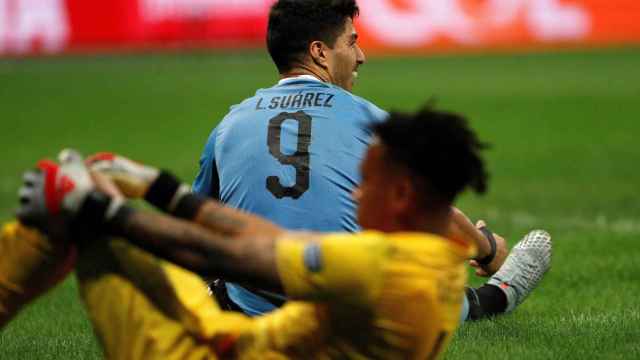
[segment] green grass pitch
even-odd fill
[[[495,320],[463,325],[446,354],[446,359],[582,359],[587,358],[640,359],[640,145],[640,51],[634,48],[554,54],[441,56],[425,58],[373,58],[362,68],[355,92],[385,108],[411,110],[435,96],[440,107],[467,114],[483,139],[494,145],[487,154],[492,177],[490,194],[481,198],[469,195],[462,198],[458,205],[474,219],[485,218],[492,228],[506,236],[512,245],[530,228],[546,228],[555,240],[554,266],[537,291],[515,313]],[[0,221],[11,218],[21,173],[43,156],[53,157],[63,147],[74,146],[86,154],[102,150],[116,151],[150,163],[170,168],[186,180],[192,181],[205,139],[230,106],[253,94],[257,87],[268,87],[276,81],[275,70],[266,55],[254,52],[233,54],[147,55],[120,57],[64,58],[0,61]],[[101,353],[76,294],[77,285],[72,278],[26,309],[0,335],[0,359],[100,359]]]

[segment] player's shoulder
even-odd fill
[[[375,231],[362,231],[358,232],[350,233],[345,232],[329,233],[323,234],[323,240],[327,241],[329,240],[334,241],[349,242],[347,241],[356,242],[370,242],[372,243],[385,241],[386,234],[381,232]]]
[[[263,89],[259,89],[254,95],[247,98],[236,104],[230,106],[228,111],[221,121],[221,125],[224,122],[239,116],[239,114],[251,108],[255,102],[255,98],[258,96],[258,92]]]
[[[363,231],[352,233],[329,233],[324,236],[331,237],[339,237],[359,239],[377,239],[386,241],[391,240],[395,241],[405,239],[409,239],[410,241],[431,240],[437,239],[438,241],[442,240],[447,241],[444,237],[435,234],[424,232],[385,232],[374,230],[363,230]]]
[[[369,230],[355,233],[336,233],[323,235],[321,239],[322,256],[329,258],[336,256],[342,258],[349,259],[354,262],[372,264],[382,261],[404,261],[410,259],[426,259],[439,258],[451,264],[456,264],[468,257],[468,250],[443,237],[433,234],[421,232],[398,232],[390,233]]]
[[[350,110],[367,118],[373,121],[384,121],[388,116],[388,112],[387,112],[376,105],[372,102],[362,97],[345,90],[338,86],[334,85],[329,85],[331,89],[336,92],[336,97],[340,100],[347,106],[351,108]]]
[[[401,252],[413,254],[440,254],[439,256],[455,259],[464,259],[468,258],[474,254],[475,248],[470,244],[457,242],[442,236],[435,234],[423,232],[397,232],[386,234],[386,241],[394,248]]]
[[[324,239],[329,239],[341,241],[349,241],[372,244],[385,244],[389,246],[416,250],[419,249],[432,247],[434,243],[437,246],[443,245],[447,247],[453,242],[441,236],[424,232],[384,232],[369,230],[355,233],[349,233],[327,234]]]
[[[385,240],[385,234],[380,232],[370,231],[363,231],[365,232],[345,233],[347,232],[327,233],[323,234],[316,240],[322,242],[323,255],[328,256],[332,254],[338,254],[338,256],[343,257],[347,254],[348,258],[354,259],[371,258],[376,258],[382,256],[386,251],[388,244]]]
[[[451,241],[441,236],[434,234],[423,232],[384,232],[372,230],[365,230],[360,232],[350,233],[332,233],[324,234],[322,238],[327,239],[345,241],[380,242],[415,244],[419,245],[434,242],[441,243],[439,242],[449,243]]]
[[[217,139],[224,136],[231,129],[239,125],[241,126],[245,126],[247,121],[252,120],[255,116],[255,105],[258,92],[263,89],[259,89],[256,94],[245,99],[239,103],[230,106],[228,111],[217,124],[210,134],[209,140]]]
[[[386,112],[383,110],[372,102],[360,96],[354,94],[343,89],[339,89],[348,96],[354,104],[368,110],[378,112]]]

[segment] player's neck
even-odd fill
[[[301,65],[291,69],[285,73],[280,73],[280,79],[290,78],[305,75],[312,76],[316,78],[321,81],[328,83],[332,83],[330,74],[326,70],[319,68],[314,67],[305,65]]]
[[[412,231],[426,232],[427,233],[434,234],[442,236],[446,236],[448,229],[450,220],[450,216],[449,212],[430,212],[420,214],[410,221],[410,226]]]

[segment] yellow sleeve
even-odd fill
[[[0,235],[0,326],[2,326],[12,318],[23,305],[55,284],[72,270],[75,259],[75,254],[70,247],[63,247],[55,246],[45,237],[38,232],[23,226],[16,221],[3,225]]]
[[[383,266],[387,255],[388,247],[383,235],[379,233],[367,232],[356,234],[333,234],[322,237],[319,241],[310,242],[284,238],[278,241],[276,251],[278,271],[285,290],[288,296],[295,299],[302,299],[326,301],[337,300],[354,304],[369,304],[377,297],[381,290]]]

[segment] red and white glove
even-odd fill
[[[123,203],[120,199],[112,199],[96,190],[95,185],[80,154],[73,150],[64,150],[59,154],[60,164],[47,160],[39,161],[36,171],[27,171],[23,177],[23,184],[19,191],[20,206],[16,216],[26,225],[33,226],[49,233],[50,219],[58,216],[67,218],[76,224],[90,227],[105,222],[116,213]]]
[[[102,152],[90,156],[86,161],[87,166],[93,171],[97,171],[110,178],[124,195],[128,198],[143,198],[153,183],[158,177],[160,173],[159,169],[139,163],[117,154],[106,152]]]

